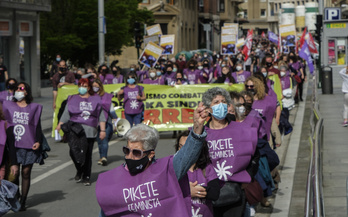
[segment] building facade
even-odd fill
[[[30,84],[32,88],[33,96],[36,97],[40,96],[41,81],[40,78],[40,19],[39,12],[47,11],[51,11],[51,0],[0,0],[0,56],[2,56],[4,60],[4,64],[8,69],[9,77],[13,77],[19,81],[24,81]]]
[[[198,43],[199,24],[198,23],[198,0],[192,0],[188,1],[186,0],[144,0],[138,6],[142,8],[146,7],[149,10],[153,12],[154,18],[156,24],[160,24],[162,31],[163,35],[169,34],[173,34],[176,36],[175,39],[174,49],[175,53],[185,50],[193,50],[198,49],[199,44]],[[128,47],[123,50],[122,55],[118,56],[110,57],[108,62],[110,63],[113,59],[118,59],[120,67],[126,68],[130,66],[130,64],[137,64],[137,50],[133,47]]]

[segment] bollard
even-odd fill
[[[322,77],[321,81],[322,93],[325,94],[333,94],[333,83],[332,72],[332,68],[329,66],[324,66],[322,69]]]

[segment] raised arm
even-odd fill
[[[193,119],[194,125],[188,137],[184,146],[178,151],[174,157],[173,162],[174,169],[178,180],[185,176],[191,165],[195,163],[199,156],[202,146],[207,135],[206,131],[204,129],[204,123],[207,117],[208,117],[208,113],[202,102],[201,102],[198,107],[194,112],[194,115]]]

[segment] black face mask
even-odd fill
[[[15,84],[11,84],[7,86],[7,89],[12,90],[14,90],[16,86]]]
[[[135,175],[144,171],[149,162],[149,160],[148,156],[146,156],[138,160],[126,159],[125,158],[126,164],[131,175]]]
[[[267,61],[266,66],[269,67],[273,66],[273,63],[269,62],[268,63]]]
[[[184,79],[180,78],[177,78],[177,81],[182,81]]]
[[[209,67],[209,64],[203,64],[203,67]]]
[[[60,72],[65,73],[67,69],[64,67],[59,67],[59,71],[62,71]]]
[[[190,65],[189,68],[191,69],[195,69],[193,68],[195,67]]]
[[[167,71],[166,70],[167,74],[171,74],[173,72],[171,71]]]
[[[81,80],[81,75],[79,74],[75,74],[75,78],[79,80],[80,78]]]
[[[103,69],[102,72],[103,74],[107,74],[108,73],[108,69]]]
[[[236,121],[236,118],[234,114],[227,113],[229,114],[226,115],[226,119],[230,121]]]

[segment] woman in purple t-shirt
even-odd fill
[[[22,176],[21,183],[21,197],[20,202],[22,211],[26,210],[26,201],[30,186],[31,173],[34,163],[43,163],[42,147],[41,146],[43,138],[42,139],[42,134],[40,116],[41,118],[42,105],[37,104],[32,102],[33,100],[31,89],[29,85],[21,81],[15,89],[13,101],[4,101],[3,106],[4,116],[8,123],[8,132],[12,132],[10,137],[16,148],[17,166]],[[16,174],[15,184],[19,185],[19,176]]]
[[[124,111],[126,119],[128,120],[131,126],[139,124],[142,121],[143,117],[144,105],[143,101],[147,100],[146,99],[146,96],[144,92],[144,87],[137,85],[137,76],[136,74],[132,72],[128,74],[127,79],[126,81],[127,85],[121,88],[121,89],[118,93],[118,99],[120,102],[123,97],[124,99]]]
[[[206,141],[205,141],[199,156],[198,160],[192,165],[187,173],[189,179],[191,196],[192,216],[197,216],[201,215],[205,217],[213,217],[213,207],[211,201],[216,201],[219,197],[220,191],[220,187],[219,180],[213,167],[209,156],[209,152],[208,147]],[[183,132],[177,137],[175,147],[177,153],[185,144],[189,135],[190,131],[187,130]]]

